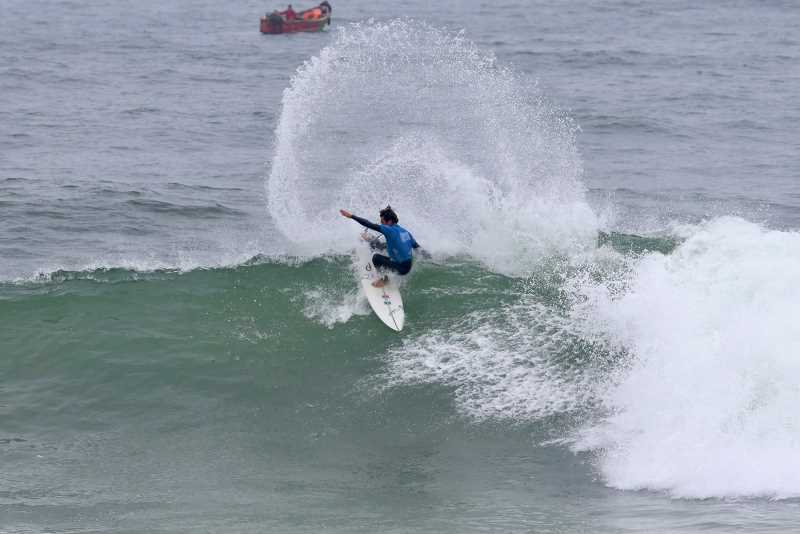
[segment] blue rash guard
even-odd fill
[[[419,246],[414,239],[410,232],[398,225],[394,224],[389,226],[385,225],[380,225],[380,231],[385,237],[390,258],[397,263],[401,263],[412,260],[412,249]]]
[[[409,231],[396,224],[392,225],[379,225],[357,216],[353,215],[352,218],[361,225],[378,232],[382,233],[386,239],[388,252],[391,259],[397,263],[403,263],[412,261],[412,249],[420,247]]]

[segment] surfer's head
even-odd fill
[[[391,207],[392,206],[386,205],[388,206],[380,211],[380,215],[381,223],[386,225],[397,224],[399,220],[397,215]]]

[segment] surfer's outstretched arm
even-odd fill
[[[380,226],[365,219],[357,216],[345,210],[340,210],[341,215],[345,217],[350,218],[354,220],[363,226],[367,228],[378,232],[383,233]]]
[[[351,218],[363,226],[367,228],[378,232],[383,233],[380,226],[366,219],[357,216],[353,214]]]

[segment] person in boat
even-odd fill
[[[287,21],[292,21],[296,19],[297,18],[297,14],[296,13],[293,9],[291,4],[289,4],[286,10],[280,13],[285,17],[286,22]]]
[[[399,219],[390,205],[379,212],[381,225],[376,224],[355,215],[343,209],[339,210],[341,215],[354,220],[366,228],[379,232],[384,235],[389,256],[376,253],[372,258],[372,262],[376,269],[384,273],[388,270],[396,272],[401,275],[407,275],[412,268],[413,256],[412,250],[420,247],[413,237],[412,234],[398,224]],[[385,274],[381,279],[375,281],[372,285],[376,287],[383,287],[389,279]],[[373,249],[377,246],[372,241]]]
[[[281,33],[283,30],[284,17],[277,11],[279,10],[274,10],[268,17],[269,22],[271,26],[275,27],[277,29],[277,33]]]
[[[319,9],[321,10],[322,16],[324,18],[326,18],[328,26],[331,24],[331,20],[332,6],[327,0],[323,0],[319,5]]]
[[[309,21],[318,20],[323,17],[323,11],[320,7],[316,7],[307,10],[300,13],[301,19]]]

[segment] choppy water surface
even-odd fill
[[[0,530],[6,532],[241,532],[286,531],[785,532],[798,528],[800,339],[793,324],[800,280],[799,40],[800,11],[792,3],[654,4],[650,2],[491,4],[353,3],[336,6],[330,33],[264,37],[256,31],[263,4],[59,2],[10,2],[0,7]],[[351,255],[358,228],[337,215],[340,206],[368,216],[389,202],[433,258],[418,262],[404,289],[408,328],[399,336],[380,325],[356,290]]]

